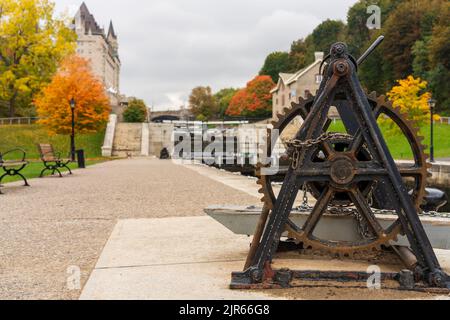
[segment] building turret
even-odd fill
[[[107,40],[111,47],[115,56],[118,57],[118,41],[117,36],[114,29],[112,21],[110,21],[109,29],[108,31]]]
[[[89,11],[85,3],[83,2],[74,18],[75,31],[77,35],[77,54],[89,61],[93,72],[102,82],[113,106],[119,105],[120,89],[120,73],[121,63],[119,58],[118,49],[119,48],[117,36],[111,20],[107,35],[104,29],[100,28],[94,16]]]

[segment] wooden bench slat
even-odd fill
[[[53,147],[51,144],[39,144],[39,150],[43,161],[47,161],[51,162],[57,160]]]
[[[2,161],[4,162],[0,162],[0,167],[5,167],[16,166],[25,165],[23,164],[28,164],[28,162],[26,161]]]

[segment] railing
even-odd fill
[[[441,117],[439,121],[441,124],[446,124],[450,125],[450,117]]]
[[[35,122],[40,119],[36,117],[18,117],[14,118],[0,118],[0,125],[27,125],[35,123]]]
[[[440,120],[436,121],[436,123],[450,125],[450,117],[440,117]],[[333,122],[334,123],[341,120],[342,119],[338,116],[331,116],[330,118]]]

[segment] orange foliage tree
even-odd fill
[[[42,90],[34,102],[38,115],[41,119],[38,123],[45,125],[51,134],[70,134],[71,130],[71,111],[69,102],[73,97],[76,103],[75,112],[75,130],[79,133],[94,133],[104,128],[107,122],[111,108],[102,83],[93,75],[88,61],[76,55],[71,55],[62,62],[58,72],[54,75],[50,84]]]
[[[272,108],[272,94],[269,92],[274,88],[275,84],[270,76],[257,76],[247,84],[246,88],[240,90],[234,95],[226,112],[227,115],[232,116],[249,116],[262,117],[271,116]]]

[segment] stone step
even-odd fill
[[[117,123],[116,131],[113,146],[113,150],[112,155],[115,156],[125,157],[129,155],[136,156],[140,155],[141,151],[142,133],[142,124],[138,123]]]

